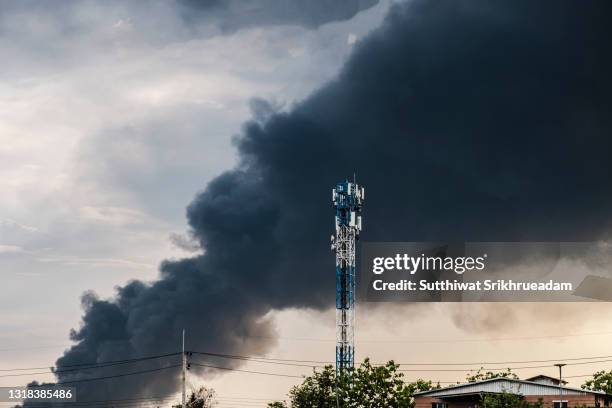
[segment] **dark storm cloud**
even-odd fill
[[[380,0],[312,0],[308,1],[290,0],[179,0],[179,4],[183,6],[182,13],[186,20],[193,23],[207,20],[212,17],[219,18],[222,30],[231,32],[241,28],[265,25],[298,25],[310,28],[315,28],[328,22],[349,20],[359,12],[375,5]]]
[[[217,178],[187,207],[188,222],[206,254],[178,261],[168,261],[161,265],[161,279],[151,284],[134,282],[118,290],[116,299],[105,301],[86,295],[83,326],[72,335],[77,344],[58,360],[59,365],[127,358],[178,350],[180,328],[188,328],[190,349],[239,354],[254,354],[267,351],[272,328],[264,317],[269,310],[291,307],[325,308],[333,305],[334,291],[333,259],[327,242],[333,229],[330,190],[334,183],[355,172],[366,188],[364,237],[369,240],[593,240],[608,236],[612,209],[612,165],[610,161],[612,121],[612,62],[609,50],[611,3],[562,1],[417,1],[393,7],[383,27],[362,41],[338,77],[288,113],[266,114],[267,120],[248,123],[237,141],[241,164]],[[176,370],[161,374],[110,380],[114,395],[175,390],[179,378]],[[104,388],[89,388],[89,394],[104,398]],[[61,374],[61,380],[87,375]]]

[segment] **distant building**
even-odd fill
[[[562,397],[560,399],[559,380],[552,377],[542,376],[533,377],[528,380],[517,380],[509,378],[495,378],[472,383],[467,383],[439,389],[417,393],[415,395],[415,408],[483,408],[480,403],[482,395],[491,394],[511,393],[522,396],[526,402],[534,403],[542,399],[546,408],[569,408],[586,406],[591,407],[610,407],[612,402],[612,396],[602,392],[584,390],[562,386]]]
[[[526,378],[525,381],[534,382],[541,384],[545,384],[557,386],[558,388],[559,382],[559,378],[557,378],[545,375],[537,375],[537,376]],[[567,384],[567,381],[564,380],[562,381],[563,385]]]

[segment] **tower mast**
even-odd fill
[[[336,256],[336,373],[338,377],[344,375],[347,369],[354,367],[355,350],[354,345],[355,299],[355,278],[356,242],[359,238],[362,223],[360,214],[364,198],[364,188],[354,182],[346,181],[337,183],[333,191],[333,202],[335,209],[335,222],[336,234],[331,237],[332,242],[331,246]]]

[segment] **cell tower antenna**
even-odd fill
[[[352,183],[348,180],[337,183],[333,191],[333,204],[335,208],[335,234],[331,238],[331,247],[336,256],[336,371],[337,377],[344,375],[348,369],[354,367],[355,353],[354,341],[355,327],[355,283],[356,261],[356,242],[359,238],[362,227],[361,211],[364,199],[364,188],[355,183],[355,175]]]

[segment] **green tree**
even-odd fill
[[[413,393],[420,391],[428,390],[433,387],[431,382],[420,380],[414,383],[408,384],[403,381],[403,373],[398,371],[399,366],[392,361],[383,366],[373,366],[367,358],[352,374],[352,377],[347,377],[344,386],[340,387],[340,399],[346,403],[342,407],[411,407],[413,404]]]
[[[211,388],[203,387],[202,385],[199,389],[192,391],[191,395],[187,398],[186,403],[187,408],[211,408],[215,402],[215,391]],[[176,405],[172,408],[181,408],[181,405]]]
[[[612,370],[610,371],[599,371],[593,374],[593,378],[586,381],[580,388],[595,391],[602,391],[608,394],[612,394]]]
[[[293,408],[312,407],[319,407],[323,408],[336,406],[336,394],[335,369],[330,365],[324,367],[322,371],[314,371],[313,375],[306,378],[301,385],[293,387],[290,392],[291,405]]]
[[[410,408],[414,406],[414,400],[413,396],[415,392],[430,390],[435,387],[431,381],[420,380],[410,383],[403,382],[403,373],[398,371],[399,366],[392,361],[383,366],[374,366],[367,358],[359,368],[350,370],[340,378],[336,378],[335,369],[331,366],[326,366],[320,371],[315,371],[312,376],[307,377],[302,384],[293,388],[289,394],[292,408],[335,408],[338,400],[343,408],[393,407],[402,408]],[[274,403],[278,405],[268,405],[276,408],[287,407],[281,403]],[[338,384],[338,393],[336,389]]]
[[[284,402],[277,401],[275,402],[270,403],[266,406],[269,408],[288,408],[287,404]]]
[[[468,373],[466,376],[466,382],[476,382],[496,378],[504,378],[519,379],[517,375],[512,372],[509,367],[506,371],[496,372],[492,372],[490,371],[484,372],[482,367],[474,374]]]
[[[543,400],[540,399],[537,403],[531,404],[524,400],[523,396],[504,391],[499,394],[484,394],[481,398],[481,405],[485,408],[543,408]]]

